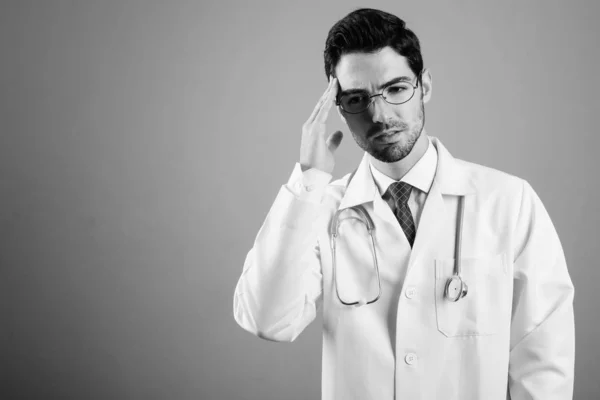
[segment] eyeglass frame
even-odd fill
[[[404,82],[409,84],[413,88],[413,92],[411,96],[406,100],[400,103],[392,103],[387,100],[384,95],[384,91],[388,89],[391,85],[386,87],[382,89],[380,93],[376,93],[369,96],[369,103],[364,110],[357,112],[350,112],[345,110],[341,104],[340,100],[341,96],[337,97],[335,102],[336,106],[340,106],[342,110],[346,113],[356,115],[365,112],[374,102],[373,98],[380,96],[385,100],[388,104],[397,105],[403,104],[409,101],[413,98],[417,88],[419,87],[419,83],[422,72],[414,77],[417,78],[416,85],[412,85],[412,80],[409,82],[404,80]]]

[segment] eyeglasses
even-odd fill
[[[389,104],[398,105],[409,101],[414,95],[415,91],[418,86],[418,79],[414,86],[409,82],[400,82],[386,87],[381,93],[370,95],[367,91],[347,94],[340,96],[336,99],[336,105],[340,106],[344,112],[352,114],[358,114],[364,112],[373,102],[375,97],[380,96]]]

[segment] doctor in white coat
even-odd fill
[[[283,185],[247,256],[234,296],[234,317],[240,326],[263,339],[292,342],[321,310],[323,314],[322,399],[400,399],[563,400],[573,398],[574,344],[573,288],[557,233],[540,199],[526,181],[502,172],[453,158],[439,140],[424,131],[424,107],[432,93],[432,76],[423,66],[418,39],[398,17],[373,9],[355,10],[332,27],[325,46],[326,70],[331,77],[329,86],[303,127],[300,157],[287,184]],[[335,151],[341,142],[342,132],[326,133],[325,120],[333,103],[365,154],[356,171],[330,183]]]

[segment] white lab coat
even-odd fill
[[[320,203],[301,201],[285,187],[281,189],[247,256],[234,296],[234,316],[239,325],[262,338],[277,341],[293,341],[314,318],[318,309],[323,311],[323,346],[322,399],[480,400],[571,399],[573,390],[574,344],[573,288],[557,233],[540,199],[526,181],[499,171],[453,158],[438,139],[431,137],[439,155],[436,175],[424,206],[413,249],[409,252],[402,230],[376,189],[366,155],[349,184],[347,176],[328,185]],[[374,221],[376,250],[381,277],[382,295],[377,303],[360,307],[345,307],[339,300],[333,283],[329,225],[336,210],[362,204]],[[377,294],[377,279],[373,280],[371,248],[368,237],[358,221],[350,219],[338,245],[338,286],[342,295],[354,301],[366,292],[370,298]],[[454,304],[443,297],[445,281],[453,274],[458,195],[465,199],[462,241],[462,276],[469,288],[467,296]]]

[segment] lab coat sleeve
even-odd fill
[[[266,218],[255,239],[254,245],[248,253],[234,295],[234,318],[242,328],[262,338],[274,341],[293,341],[315,317],[321,301],[322,291],[322,277],[319,250],[316,233],[323,218],[322,197],[327,184],[331,179],[331,175],[324,172],[312,170],[303,172],[297,163],[287,185],[282,186]]]
[[[515,244],[514,277],[509,370],[509,391],[511,400],[539,399],[544,400],[561,400],[572,399],[574,378],[575,337],[573,304],[574,288],[568,272],[563,250],[556,231],[541,201],[529,184],[523,180],[521,206],[515,229]]]

